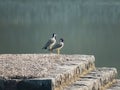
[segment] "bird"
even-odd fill
[[[64,44],[64,39],[62,38],[60,38],[59,43],[55,44],[51,49],[52,52],[54,49],[57,50],[57,54],[60,54],[60,50],[63,48]]]
[[[49,39],[42,49],[47,49],[49,47],[50,52],[52,48],[55,44],[56,42],[56,34],[54,32],[52,35],[52,38]]]

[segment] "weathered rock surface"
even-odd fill
[[[105,67],[101,68],[95,68],[95,60],[94,56],[90,55],[66,55],[46,54],[1,54],[0,57],[0,90],[104,90],[109,87],[113,84],[113,86],[109,89],[107,90],[119,90],[120,86],[120,79],[115,85],[114,83],[116,82],[117,70],[114,68],[109,68]]]
[[[7,78],[36,78],[34,77],[40,78],[47,77],[51,75],[53,73],[60,73],[64,72],[69,71],[70,67],[80,66],[80,69],[89,69],[90,65],[92,66],[93,65],[94,67],[94,62],[95,60],[94,56],[88,55],[64,55],[48,54],[0,54],[0,77]]]
[[[117,82],[114,84],[108,89],[106,90],[120,90],[120,79],[116,80]]]
[[[114,68],[109,68],[103,67],[105,68],[98,68],[95,70],[91,72],[85,76],[82,77],[78,80],[72,84],[68,87],[67,87],[63,90],[105,90],[105,88],[106,88],[113,84],[114,82],[115,84],[115,79],[117,75],[117,70]]]
[[[1,85],[0,87],[4,89],[5,88],[10,88],[4,90],[37,90],[41,89],[48,90],[62,90],[62,88],[77,80],[80,76],[82,76],[95,69],[95,67],[94,63],[95,59],[94,56],[90,55],[68,55],[44,54],[2,54],[4,55],[0,55],[0,69]]]

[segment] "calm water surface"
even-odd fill
[[[37,1],[31,0],[0,0],[0,53],[48,53],[48,52],[41,49],[45,42],[50,38],[52,33],[57,33],[57,40],[62,37],[65,41],[65,45],[61,52],[63,54],[80,54],[95,55],[96,61],[96,66],[100,67],[101,66],[116,67],[120,73],[120,40],[120,1],[116,0],[108,0],[110,1],[102,0],[49,0],[35,0]]]

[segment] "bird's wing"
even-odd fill
[[[48,41],[43,48],[46,48],[46,50],[49,45],[50,47],[50,43],[51,45],[54,41],[52,39],[48,40]]]
[[[63,45],[59,44],[57,44],[53,46],[52,49],[56,49],[61,47]]]

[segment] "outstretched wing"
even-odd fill
[[[47,49],[47,47],[49,47],[54,41],[52,39],[48,40],[48,41],[43,48],[43,49]]]

